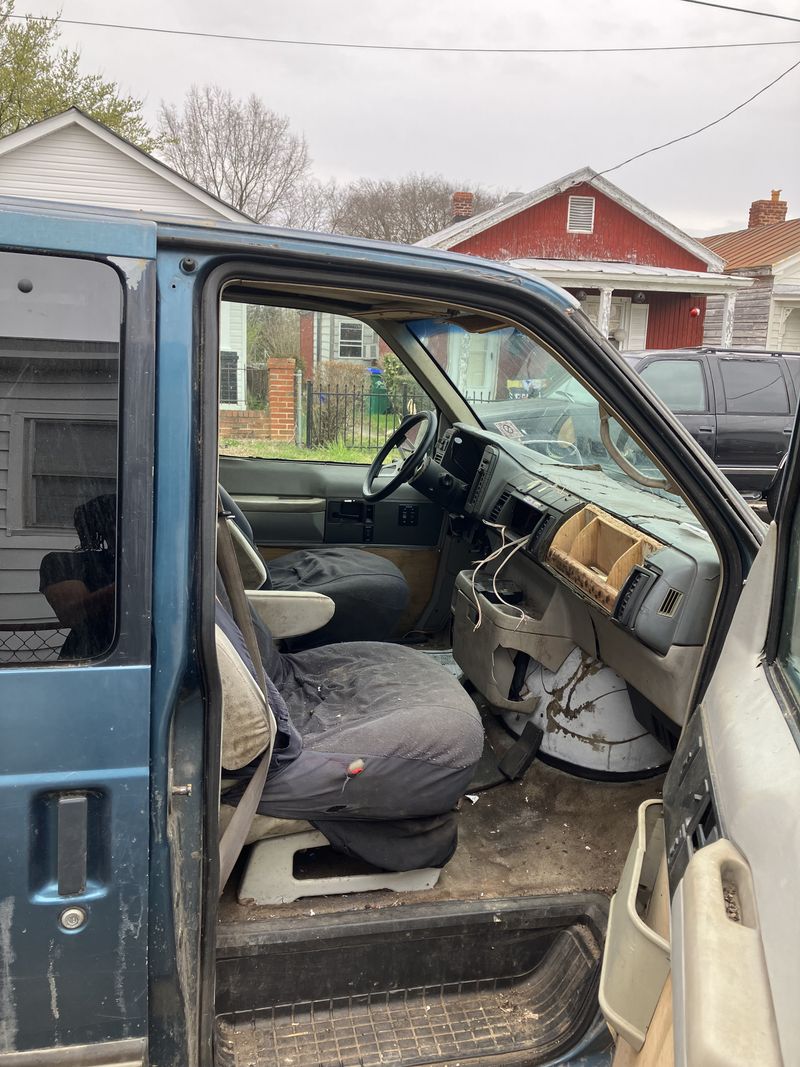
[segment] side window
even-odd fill
[[[725,391],[728,412],[746,414],[772,414],[777,415],[789,413],[789,401],[781,366],[778,360],[762,359],[725,358],[720,360],[720,369]]]
[[[118,422],[122,289],[116,272],[103,262],[0,252],[0,298],[4,312],[0,324],[0,666],[88,660],[106,653],[114,643],[116,609]]]
[[[665,359],[655,361],[647,365],[641,372],[641,376],[659,397],[673,412],[682,414],[701,413],[708,410],[708,402],[702,366],[697,360],[673,360]]]
[[[435,406],[369,324],[339,314],[265,305],[250,305],[222,299],[220,313],[220,387],[219,436],[220,453],[226,455],[368,464],[405,415]]]

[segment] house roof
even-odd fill
[[[417,243],[421,246],[442,249],[450,249],[468,239],[516,215],[577,185],[587,183],[687,251],[715,270],[723,269],[723,261],[719,255],[704,244],[690,237],[671,223],[635,199],[591,168],[587,166],[571,173],[549,184],[498,205],[475,216],[459,221],[432,235],[424,238]]]
[[[92,118],[76,107],[71,108],[0,139],[0,158],[53,133],[71,126],[78,126],[111,146],[195,199],[200,204],[224,218],[234,221],[253,223],[253,219],[184,177],[167,165],[139,148],[100,122]]]
[[[766,224],[742,230],[710,236],[702,239],[703,243],[723,258],[726,271],[772,266],[800,253],[800,217],[778,223]]]
[[[750,287],[754,281],[750,278],[723,273],[609,261],[519,258],[508,261],[508,265],[544,278],[568,288],[584,287],[589,288],[609,286],[619,290],[639,289],[704,294],[731,292]]]

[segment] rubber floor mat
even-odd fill
[[[597,945],[578,928],[560,933],[546,964],[525,976],[392,991],[290,1005],[220,1016],[217,1020],[216,1065],[220,1067],[412,1067],[458,1063],[463,1067],[476,1064],[533,1065],[545,1062],[583,1033],[595,1013],[599,962]]]

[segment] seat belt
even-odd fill
[[[250,611],[226,516],[221,500],[218,496],[217,557],[223,583],[231,603],[233,618],[242,633],[256,672],[256,680],[269,712],[265,675]],[[274,731],[271,731],[271,738],[219,842],[219,891],[221,895],[234,866],[243,848],[257,810],[266,779],[274,742]]]

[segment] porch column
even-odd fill
[[[612,295],[613,290],[610,288],[600,288],[599,303],[597,322],[597,328],[602,335],[607,338],[609,332]]]
[[[727,348],[732,347],[734,324],[734,319],[736,299],[736,291],[724,293],[723,303],[720,347]]]

